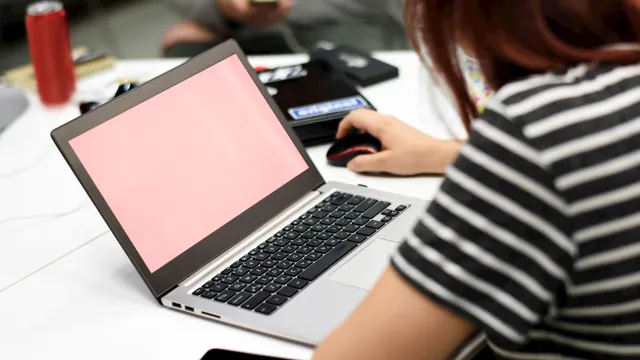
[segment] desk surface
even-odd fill
[[[0,137],[0,277],[0,359],[27,358],[137,358],[198,359],[208,348],[221,347],[304,359],[311,354],[309,349],[172,311],[157,306],[147,289],[75,179],[49,138],[49,131],[80,114],[75,106],[52,109],[42,108],[35,97],[30,97],[31,107],[26,115]],[[391,114],[435,136],[447,137],[448,133],[434,114],[433,103],[425,99],[425,77],[415,54],[408,52],[378,53],[380,58],[400,67],[401,78],[364,89],[363,93],[381,112]],[[427,199],[432,197],[441,179],[428,177],[398,178],[364,176],[327,165],[324,156],[328,145],[309,148],[309,154],[326,179],[358,184]],[[179,64],[173,60],[121,61],[114,70],[79,82],[80,95],[105,85],[120,77],[135,77],[146,80]],[[306,61],[304,55],[251,58],[253,65],[275,66]]]

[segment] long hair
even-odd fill
[[[640,50],[635,48],[617,49],[606,47],[618,43],[640,43],[640,0],[406,0],[405,20],[411,42],[425,62],[448,88],[455,99],[460,114],[468,130],[472,118],[478,115],[476,107],[467,92],[465,81],[460,69],[456,52],[458,45],[473,53],[477,60],[489,86],[496,90],[508,83],[532,74],[562,69],[585,62],[616,63],[622,64],[640,62]]]

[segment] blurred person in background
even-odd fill
[[[404,0],[278,0],[276,4],[251,4],[249,0],[170,0],[173,8],[184,17],[184,21],[167,30],[162,43],[163,54],[169,57],[189,57],[194,56],[229,38],[235,38],[247,54],[285,53],[313,51],[318,45],[325,43],[353,46],[366,51],[404,49],[409,48],[403,24],[402,12]]]

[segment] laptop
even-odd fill
[[[425,205],[421,200],[354,185],[325,181],[310,159],[300,141],[235,42],[230,40],[80,117],[52,131],[52,138],[70,167],[157,301],[171,309],[308,345],[316,345],[341,323],[366,295],[388,264],[390,256]]]

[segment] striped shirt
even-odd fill
[[[481,117],[473,122],[469,143],[463,146],[456,162],[448,169],[442,187],[392,259],[392,264],[405,279],[432,299],[477,324],[498,359],[640,359],[640,65],[582,65],[568,70],[537,75],[506,85],[497,92]]]

